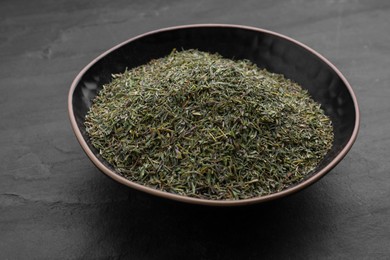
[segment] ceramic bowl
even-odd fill
[[[217,24],[203,24],[172,27],[149,32],[130,39],[106,51],[90,63],[77,75],[70,88],[68,99],[68,108],[71,125],[82,148],[95,165],[104,173],[116,181],[135,189],[157,196],[188,203],[221,206],[230,206],[245,205],[263,202],[283,197],[294,193],[316,182],[340,162],[351,148],[357,136],[359,125],[359,112],[356,97],[350,85],[340,71],[326,59],[314,50],[295,40],[280,34],[262,29],[244,26]],[[313,99],[320,103],[325,112],[332,120],[335,138],[332,148],[315,170],[299,183],[280,192],[264,196],[240,200],[208,200],[182,196],[150,188],[133,182],[126,179],[119,174],[100,156],[98,152],[91,144],[84,125],[84,119],[93,99],[104,84],[110,82],[112,74],[122,72],[127,68],[132,68],[146,63],[153,59],[164,57],[174,49],[195,49],[212,53],[216,52],[227,58],[242,59],[248,59],[259,66],[273,72],[282,74],[296,82],[309,91]]]

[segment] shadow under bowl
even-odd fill
[[[312,184],[321,178],[340,162],[351,148],[357,136],[359,126],[360,116],[356,97],[350,85],[338,69],[322,56],[310,48],[295,40],[277,33],[253,27],[219,24],[204,24],[173,27],[154,31],[137,36],[114,47],[102,54],[85,67],[78,75],[73,82],[70,89],[68,99],[68,111],[72,127],[79,142],[89,158],[104,173],[116,181],[135,189],[157,196],[188,203],[219,206],[236,206],[263,202],[279,198],[296,192]],[[147,63],[152,59],[160,58],[169,55],[174,48],[179,49],[196,49],[207,52],[218,53],[227,58],[240,59],[248,59],[261,68],[265,68],[272,72],[281,74],[299,84],[308,91],[314,100],[320,103],[326,114],[330,117],[333,124],[335,138],[332,148],[315,170],[299,183],[280,192],[264,196],[239,200],[212,200],[200,199],[173,194],[144,186],[128,180],[117,173],[113,167],[103,159],[92,145],[84,125],[85,117],[91,106],[92,101],[104,84],[109,83],[112,79],[111,74],[124,72],[126,68],[130,69]]]

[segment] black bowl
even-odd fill
[[[244,26],[207,24],[172,27],[151,32],[138,36],[118,45],[107,51],[94,60],[81,71],[72,83],[68,99],[68,107],[71,124],[78,140],[88,156],[97,167],[111,178],[127,186],[158,196],[180,201],[199,204],[223,206],[243,205],[267,201],[291,194],[308,186],[318,180],[340,162],[350,149],[357,136],[359,125],[359,112],[356,98],[351,87],[345,78],[336,67],[315,51],[291,38],[266,30]],[[153,59],[164,57],[174,49],[195,49],[212,53],[216,52],[227,58],[242,59],[247,59],[272,72],[279,73],[296,82],[309,91],[313,99],[320,103],[327,114],[332,120],[335,138],[332,148],[316,169],[301,182],[281,192],[255,198],[239,200],[212,200],[198,199],[169,193],[143,186],[128,180],[115,172],[114,168],[105,161],[91,144],[84,125],[84,118],[91,105],[91,102],[103,85],[111,81],[111,75],[146,63]]]

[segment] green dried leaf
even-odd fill
[[[334,136],[330,119],[326,116],[318,104],[297,84],[279,75],[261,69],[247,60],[236,61],[224,58],[220,55],[192,50],[178,52],[174,50],[171,54],[164,58],[153,60],[147,64],[113,75],[113,80],[102,89],[94,100],[85,120],[85,126],[94,147],[99,150],[102,157],[115,167],[116,171],[129,180],[154,188],[181,195],[207,199],[244,199],[278,192],[300,181],[317,166],[332,146]]]

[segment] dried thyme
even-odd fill
[[[300,86],[278,74],[268,72],[245,60],[235,61],[217,55],[195,50],[178,52],[174,51],[166,57],[154,60],[145,65],[114,75],[111,83],[105,85],[93,102],[92,106],[86,117],[85,125],[93,146],[99,151],[101,156],[113,166],[119,174],[132,181],[154,188],[181,195],[207,199],[242,199],[265,195],[280,191],[300,181],[315,168],[332,146],[333,138],[333,131],[330,119],[325,115],[319,105]]]

